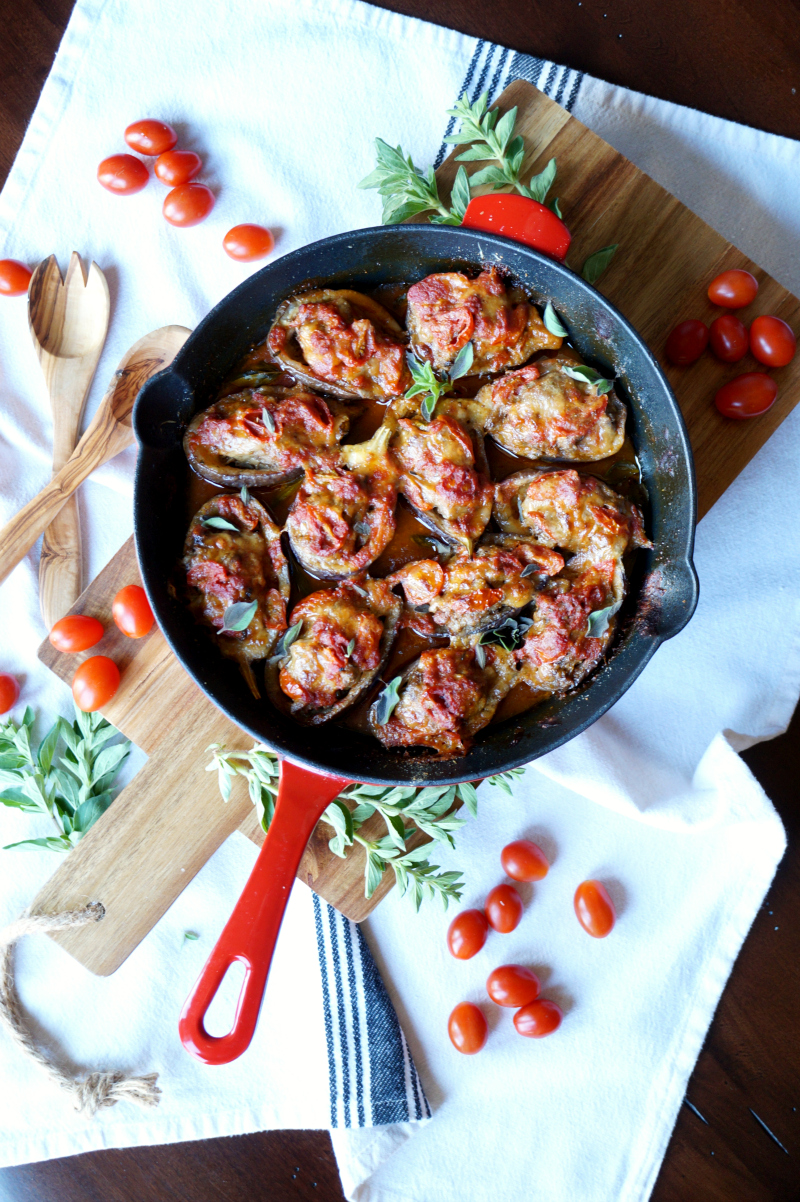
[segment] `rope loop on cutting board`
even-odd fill
[[[0,931],[0,1018],[19,1047],[30,1057],[63,1089],[73,1098],[76,1110],[92,1116],[100,1109],[111,1107],[120,1101],[130,1101],[144,1107],[158,1106],[161,1091],[156,1085],[158,1074],[152,1073],[137,1077],[128,1077],[121,1071],[93,1072],[83,1079],[76,1078],[59,1068],[36,1044],[26,1022],[14,979],[13,950],[15,943],[25,935],[70,929],[101,920],[105,913],[104,907],[97,901],[82,908],[53,915],[38,915],[27,913]]]

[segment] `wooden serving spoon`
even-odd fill
[[[80,484],[94,470],[133,443],[134,435],[131,423],[133,405],[140,389],[149,378],[170,364],[190,333],[184,326],[171,325],[151,332],[135,343],[123,358],[96,413],[74,452],[45,488],[0,530],[0,584],[20,561]]]
[[[58,473],[74,451],[86,399],[106,337],[110,307],[108,286],[104,274],[93,261],[86,276],[79,254],[73,251],[64,280],[54,254],[38,265],[30,282],[28,297],[28,318],[34,345],[49,393],[53,417],[53,473]],[[71,497],[45,530],[39,566],[39,598],[42,615],[48,629],[71,608],[81,591],[82,566],[80,524],[76,497]]]

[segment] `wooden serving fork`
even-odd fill
[[[49,393],[53,415],[53,475],[66,464],[74,450],[86,399],[106,337],[110,308],[108,287],[104,274],[93,261],[86,275],[79,254],[73,251],[64,280],[54,255],[40,263],[31,279],[28,298],[28,318],[34,345]],[[82,563],[80,526],[77,499],[71,496],[44,532],[39,571],[40,608],[48,629],[70,609],[82,590]]]

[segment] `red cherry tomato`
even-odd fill
[[[469,203],[462,223],[464,227],[501,235],[527,245],[562,262],[566,257],[571,241],[571,235],[564,222],[543,204],[516,193],[492,194],[474,198]]]
[[[15,705],[20,693],[20,687],[18,682],[12,675],[4,673],[0,675],[0,714],[5,714]]]
[[[242,224],[232,228],[225,236],[223,240],[223,246],[226,252],[231,258],[241,261],[254,261],[266,257],[274,247],[274,238],[270,231],[264,227],[252,224]]]
[[[724,307],[734,309],[742,308],[752,303],[758,293],[758,282],[752,274],[742,269],[730,269],[717,276],[710,284],[708,290],[708,298],[714,304]]]
[[[514,1027],[520,1035],[533,1038],[543,1038],[557,1029],[560,1025],[563,1017],[563,1013],[556,1003],[546,999],[536,999],[519,1010],[514,1017]]]
[[[602,883],[596,880],[586,880],[579,885],[574,896],[574,908],[579,922],[586,932],[596,938],[604,938],[612,931],[616,920],[616,914],[612,900]]]
[[[0,294],[11,296],[23,295],[27,292],[32,273],[25,264],[17,260],[7,259],[0,261]]]
[[[711,324],[709,331],[709,339],[712,351],[719,360],[728,363],[735,363],[742,359],[747,352],[748,346],[748,334],[747,329],[740,319],[731,313],[726,313],[715,319]]]
[[[499,1005],[514,1008],[526,1005],[538,997],[540,990],[539,980],[531,970],[519,965],[506,965],[496,968],[489,976],[486,983],[487,991],[491,999]]]
[[[501,864],[507,875],[518,881],[531,882],[543,879],[549,871],[549,864],[541,848],[531,840],[522,839],[511,843],[504,847],[501,853]]]
[[[173,188],[167,195],[163,204],[163,215],[170,224],[179,227],[190,227],[202,222],[210,213],[215,203],[215,197],[209,188],[202,184],[188,183]]]
[[[482,1011],[474,1004],[467,1002],[462,1002],[453,1009],[448,1021],[448,1033],[451,1041],[456,1049],[463,1054],[472,1055],[480,1051],[485,1045],[488,1034],[488,1026]]]
[[[508,884],[501,884],[492,889],[486,899],[485,910],[489,923],[495,930],[501,933],[508,933],[515,929],[519,922],[522,915],[523,908],[521,899],[514,887]]]
[[[139,638],[147,634],[153,626],[154,616],[143,588],[137,585],[129,585],[120,590],[115,597],[112,606],[112,615],[117,626],[128,637]]]
[[[95,618],[84,615],[70,615],[56,622],[49,634],[49,641],[58,651],[66,653],[74,653],[86,650],[97,644],[103,636],[104,629],[101,623]]]
[[[488,922],[484,912],[476,909],[471,909],[463,912],[455,917],[448,928],[447,938],[448,948],[453,956],[460,959],[468,959],[475,955],[485,944],[488,932]]]
[[[707,327],[702,321],[695,319],[689,319],[678,324],[671,332],[666,342],[665,353],[668,360],[672,363],[679,366],[686,366],[695,362],[702,354],[708,344],[709,334]]]
[[[155,162],[154,169],[155,174],[160,181],[172,187],[190,182],[199,172],[202,167],[202,160],[195,152],[183,150],[169,150],[159,155]]]
[[[174,129],[163,121],[152,119],[144,119],[131,124],[126,128],[124,137],[127,144],[138,153],[149,156],[157,156],[171,150],[177,143],[177,135]]]
[[[149,174],[146,165],[132,155],[124,154],[112,155],[100,163],[97,174],[98,181],[108,190],[119,195],[132,195],[142,190],[148,182]]]
[[[758,316],[752,321],[749,337],[750,349],[754,357],[761,363],[771,367],[783,367],[791,361],[796,351],[796,337],[790,326],[781,319],[773,316]]]
[[[723,416],[733,419],[745,419],[761,415],[771,407],[777,395],[777,384],[773,378],[762,372],[749,372],[736,377],[717,391],[714,404]]]
[[[106,656],[99,655],[86,659],[79,667],[73,678],[72,687],[73,697],[78,708],[85,712],[93,712],[106,704],[114,697],[120,682],[120,670],[114,662]]]

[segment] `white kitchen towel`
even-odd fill
[[[483,786],[478,818],[441,862],[467,874],[466,904],[477,904],[501,877],[497,855],[504,842],[521,833],[538,836],[555,860],[550,876],[526,896],[526,914],[513,936],[493,937],[474,962],[456,964],[443,951],[447,917],[389,895],[365,926],[435,1115],[427,1125],[406,1122],[334,1135],[345,1192],[358,1200],[525,1198],[531,1179],[553,1199],[586,1202],[648,1197],[689,1073],[728,972],[783,850],[783,831],[769,803],[731,748],[777,733],[788,721],[800,684],[797,548],[784,536],[800,519],[796,414],[788,420],[698,528],[701,605],[686,632],[661,650],[627,696],[593,729],[530,769],[509,798]],[[54,250],[64,264],[72,248],[93,256],[110,276],[113,320],[88,411],[126,347],[146,330],[174,321],[191,326],[251,269],[225,259],[219,242],[229,226],[250,219],[275,228],[278,255],[324,235],[377,222],[379,201],[354,185],[372,168],[372,137],[402,144],[420,166],[436,160],[447,128],[446,110],[463,91],[498,90],[518,74],[531,79],[675,193],[790,288],[800,289],[800,198],[797,144],[601,84],[561,67],[355,2],[278,4],[80,0],[0,203],[0,253],[34,262]],[[223,1070],[201,1070],[176,1043],[174,1018],[252,863],[254,849],[237,835],[209,863],[115,976],[93,979],[47,939],[26,940],[19,952],[20,987],[26,1004],[77,1065],[161,1071],[162,1106],[151,1115],[116,1108],[84,1121],[13,1052],[0,1064],[0,1151],[5,1164],[105,1146],[154,1143],[279,1126],[333,1126],[313,900],[301,886],[293,891],[256,1041],[247,1057]],[[160,218],[161,188],[155,181],[134,198],[110,198],[93,179],[99,158],[121,149],[125,124],[143,114],[168,119],[207,162],[204,177],[218,192],[217,208],[203,225],[179,232]],[[48,478],[51,429],[46,399],[28,346],[24,302],[4,301],[0,324],[0,518],[5,521]],[[543,1043],[522,1041],[494,1009],[490,1042],[478,1058],[459,1058],[445,1039],[446,1014],[461,997],[479,998],[490,967],[514,959],[533,964],[568,1013],[559,1033]],[[37,662],[36,549],[0,590],[7,629],[2,667],[23,676],[26,698],[48,714],[68,708],[68,694]],[[87,578],[101,567],[130,531],[132,451],[103,468],[81,491]],[[595,944],[576,925],[570,902],[576,881],[592,874],[608,880],[622,913],[612,937]],[[53,869],[48,853],[1,853],[0,916],[14,917]],[[2,843],[33,833],[30,819],[1,813]]]

